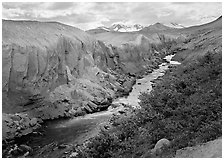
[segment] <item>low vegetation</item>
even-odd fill
[[[221,85],[222,81],[222,72],[221,53],[211,53],[209,52],[203,57],[193,62],[169,70],[164,77],[150,94],[144,92],[140,97],[140,103],[141,109],[137,110],[133,110],[131,116],[120,118],[113,117],[111,124],[114,126],[111,130],[101,132],[98,136],[90,140],[86,147],[78,152],[80,157],[165,157],[173,157],[176,150],[188,146],[192,146],[196,144],[206,142],[220,137],[222,133],[222,89]],[[155,144],[160,138],[165,138],[171,141],[172,145],[168,148],[160,155],[152,155],[148,154]]]

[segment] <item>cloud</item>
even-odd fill
[[[197,25],[211,21],[217,18],[221,15],[222,11],[222,7],[220,2],[213,3],[209,2],[205,3],[199,3],[189,2],[185,3],[181,2],[168,3],[160,2],[138,2],[99,2],[95,3],[79,2],[50,2],[46,3],[42,2],[25,3],[19,2],[16,3],[12,2],[2,3],[3,11],[3,18],[8,19],[24,19],[29,20],[52,21],[58,21],[66,24],[75,26],[85,30],[86,29],[94,28],[101,25],[109,26],[114,23],[120,22],[128,24],[141,24],[146,26],[154,23],[159,22],[166,24],[173,22],[181,24],[185,26]]]
[[[47,8],[47,9],[54,10],[59,10],[68,9],[72,7],[73,6],[73,2],[58,2],[54,3]]]

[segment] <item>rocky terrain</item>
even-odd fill
[[[205,25],[179,29],[168,27],[159,23],[146,27],[141,30],[134,32],[116,32],[114,31],[102,32],[89,31],[85,32],[77,28],[54,22],[20,21],[3,20],[2,23],[2,86],[2,93],[3,99],[2,110],[3,114],[2,119],[2,138],[5,144],[12,139],[26,135],[31,133],[38,128],[47,120],[81,116],[85,114],[106,110],[117,97],[127,96],[138,78],[150,73],[155,69],[164,61],[162,58],[169,54],[177,54],[173,59],[185,64],[203,56],[209,51],[217,53],[221,51],[221,26],[222,16],[215,21]]]
[[[222,106],[221,101],[221,80],[222,34],[222,16],[210,23],[198,26],[180,29],[163,28],[160,24],[155,24],[161,26],[158,30],[152,28],[144,29],[136,33],[125,33],[119,34],[115,32],[99,33],[92,33],[96,38],[105,41],[114,45],[121,46],[129,42],[137,42],[138,33],[147,38],[154,37],[155,41],[159,39],[162,40],[177,36],[176,40],[169,42],[173,44],[169,50],[165,50],[176,55],[172,59],[181,62],[181,65],[177,67],[174,65],[169,66],[170,70],[162,77],[154,81],[152,94],[148,93],[143,93],[140,98],[140,106],[143,108],[133,114],[133,116],[119,117],[112,122],[112,129],[105,132],[87,142],[80,150],[74,150],[72,157],[126,157],[135,158],[139,157],[150,158],[169,158],[173,157],[180,158],[210,158],[208,157],[218,158],[222,157],[221,134],[221,125],[222,121],[221,110]]]
[[[79,116],[88,113],[92,113],[106,109],[111,103],[113,98],[126,95],[130,92],[136,78],[148,73],[158,66],[162,61],[161,57],[164,57],[166,53],[163,47],[156,47],[164,45],[165,41],[161,41],[158,36],[155,42],[140,34],[136,35],[133,40],[120,46],[110,42],[110,44],[100,41],[82,30],[55,22],[46,23],[34,21],[17,21],[3,20],[3,40],[2,44],[3,48],[3,82],[2,80],[3,92],[3,139],[9,139],[15,136],[25,135],[29,133],[45,120],[63,117]],[[29,124],[35,122],[35,124]]]

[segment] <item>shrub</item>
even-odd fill
[[[214,54],[210,53],[198,60],[184,66],[184,65],[174,69],[163,77],[163,79],[160,84],[156,86],[154,90],[150,93],[144,93],[139,97],[141,101],[140,103],[141,109],[134,111],[131,117],[121,118],[117,117],[112,119],[111,122],[115,127],[109,131],[102,131],[99,136],[93,138],[84,150],[80,157],[134,157],[139,157],[143,155],[153,148],[155,144],[159,139],[164,138],[171,140],[173,145],[164,153],[161,155],[157,155],[157,157],[170,157],[178,149],[214,139],[222,135],[222,86],[221,88],[222,78],[221,53]]]
[[[148,108],[150,103],[152,109],[157,113],[161,115],[162,119],[157,119],[157,126],[153,130],[154,137],[157,137],[165,134],[166,138],[174,140],[177,149],[200,142],[204,142],[221,136],[221,116],[222,112],[221,93],[221,54],[214,54],[208,53],[197,62],[195,62],[187,66],[183,66],[175,70],[175,72],[165,76],[161,85],[157,86],[150,94],[144,94],[140,97],[141,101],[141,105],[143,109]],[[148,120],[148,116],[144,118]]]

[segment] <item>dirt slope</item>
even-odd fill
[[[68,117],[72,115],[81,115],[84,113],[91,113],[107,108],[116,96],[128,94],[135,80],[134,76],[141,72],[149,70],[157,66],[162,60],[157,52],[152,47],[147,37],[141,36],[137,36],[132,43],[126,44],[121,47],[112,46],[96,39],[94,37],[79,29],[59,23],[55,22],[19,21],[3,20],[2,23],[3,27],[2,44],[2,60],[3,64],[2,69],[2,79],[3,111],[4,115],[3,122],[3,138],[11,138],[16,135],[21,137],[21,130],[23,130],[22,135],[32,132],[30,121],[35,121],[35,124],[48,119],[53,119],[61,117]]]
[[[32,118],[44,119],[52,119],[60,117],[66,117],[75,114],[82,114],[82,112],[94,112],[102,109],[108,106],[118,89],[124,92],[130,90],[131,84],[134,82],[133,77],[129,77],[121,74],[115,77],[111,70],[118,66],[117,54],[113,52],[111,48],[87,34],[83,31],[77,28],[54,22],[47,23],[32,21],[13,21],[3,20],[2,53],[3,70],[2,83],[3,88],[2,92],[3,96],[3,113],[5,113],[3,120],[3,138],[12,137],[20,130],[25,130],[24,134],[31,132],[29,123]],[[116,81],[120,76],[123,76],[123,82],[126,82],[124,86]],[[22,123],[26,123],[25,128],[21,128]],[[23,116],[15,115],[15,113],[21,113]]]
[[[222,17],[219,17],[218,19],[210,23],[199,26],[190,27],[185,29],[181,29],[178,31],[182,34],[188,35],[187,36],[185,42],[179,44],[174,50],[175,53],[179,53],[173,58],[178,61],[183,61],[183,60],[187,63],[195,59],[198,57],[205,55],[208,51],[217,53],[222,50]]]
[[[176,154],[175,158],[222,158],[222,138],[220,138],[215,140],[207,142],[207,143],[199,145],[192,147],[188,147],[177,151]]]

